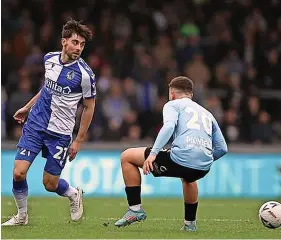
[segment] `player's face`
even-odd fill
[[[76,34],[71,34],[73,35],[69,38],[64,38],[62,39],[63,51],[66,53],[70,60],[75,60],[79,58],[84,48],[85,44],[85,38]]]

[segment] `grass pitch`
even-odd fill
[[[76,223],[70,220],[68,201],[66,198],[37,198],[31,197],[29,200],[29,223],[27,226],[13,227],[2,227],[2,239],[18,239],[16,238],[27,239],[37,238],[44,239],[61,239],[65,238],[69,239],[96,238],[155,238],[217,238],[272,238],[281,239],[281,227],[274,230],[265,228],[259,221],[258,216],[258,209],[264,201],[260,200],[238,199],[225,200],[219,199],[214,200],[200,199],[199,204],[197,219],[198,232],[183,232],[179,230],[183,224],[183,203],[181,199],[143,199],[143,205],[148,215],[146,222],[134,224],[124,228],[116,228],[113,223],[126,212],[127,205],[125,199],[113,198],[84,198],[84,219]],[[7,220],[11,215],[16,213],[16,208],[12,198],[1,197],[2,213],[1,222]]]

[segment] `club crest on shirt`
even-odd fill
[[[68,80],[72,80],[75,76],[75,72],[72,70],[73,71],[69,71],[66,75],[66,76]]]

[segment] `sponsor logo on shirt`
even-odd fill
[[[46,82],[45,84],[46,88],[50,90],[51,92],[52,93],[56,95],[69,95],[71,92],[71,90],[69,86],[63,87],[61,86],[56,82],[50,79],[46,78]]]
[[[193,146],[201,148],[212,149],[212,144],[211,142],[199,137],[193,137],[187,136],[186,139],[186,144],[189,146]]]

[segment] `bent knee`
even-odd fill
[[[53,182],[48,180],[43,180],[43,183],[46,190],[50,192],[55,192],[58,186],[58,183],[57,182]]]
[[[16,168],[15,167],[13,174],[14,180],[17,181],[21,181],[25,180],[26,176],[26,172],[20,170]]]
[[[128,150],[123,151],[121,155],[121,164],[124,164],[131,161],[129,160],[132,159],[131,152],[132,150],[130,149],[126,149]]]

